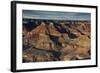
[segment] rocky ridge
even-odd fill
[[[66,24],[65,22],[61,22],[57,23],[49,21],[50,22],[45,22],[43,21],[34,28],[30,31],[27,30],[28,26],[27,28],[24,24],[23,27],[23,62],[37,62],[58,61],[76,60],[81,60],[90,59],[91,57],[91,52],[90,54],[91,50],[91,34],[90,34],[91,32],[90,23],[87,23],[83,22],[79,24]],[[35,25],[34,23],[33,25]]]

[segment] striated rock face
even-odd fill
[[[45,23],[43,21],[41,24],[31,31],[33,35],[34,34],[36,33],[37,34],[41,34],[39,33],[44,34],[48,34],[49,32],[47,28]]]
[[[43,49],[46,50],[52,50],[54,48],[54,44],[52,40],[50,40],[49,36],[42,34],[39,36],[41,38],[37,41],[36,42],[34,46],[37,48]]]
[[[49,34],[53,36],[57,37],[61,36],[61,33],[56,30],[58,29],[55,28],[53,23],[51,23],[53,22],[49,23],[48,27],[47,25],[49,32]]]
[[[30,48],[26,50],[23,52],[23,62],[38,62],[49,61],[53,61],[53,56],[51,52],[48,52],[44,50],[34,48]]]
[[[57,22],[59,23],[52,21],[41,21],[41,23],[39,24],[35,24],[38,25],[34,27],[33,26],[31,31],[26,30],[29,29],[28,27],[23,24],[23,33],[22,31],[23,37],[23,60],[24,64],[26,62],[37,62],[54,61],[58,61],[75,60],[81,60],[90,59],[91,57],[91,29],[90,24],[85,22],[81,22],[80,24],[66,24],[66,22]],[[37,21],[38,23],[38,20]]]

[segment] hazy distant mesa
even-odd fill
[[[72,12],[65,12],[51,11],[46,11],[32,10],[23,10],[22,16],[23,18],[34,19],[43,19],[56,20],[77,20],[90,21],[91,19],[91,14],[90,13],[86,13]]]

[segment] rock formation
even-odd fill
[[[46,23],[46,21],[41,21],[41,23],[40,24],[36,24],[36,26],[31,29],[33,30],[29,31],[28,32],[27,28],[29,29],[28,27],[23,24],[23,33],[22,31],[23,37],[22,36],[23,40],[23,62],[37,62],[54,61],[58,61],[75,60],[81,60],[90,59],[91,57],[91,28],[91,24],[84,22],[79,23],[81,24],[66,24],[66,23],[61,21],[61,22],[59,21],[58,23],[53,21],[49,21],[49,19]],[[37,21],[38,23],[38,20]]]

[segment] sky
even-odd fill
[[[46,11],[32,10],[23,10],[22,17],[24,18],[37,19],[43,19],[56,20],[85,20],[90,21],[91,19],[91,14],[90,13],[86,13],[72,12],[66,12],[52,11]]]

